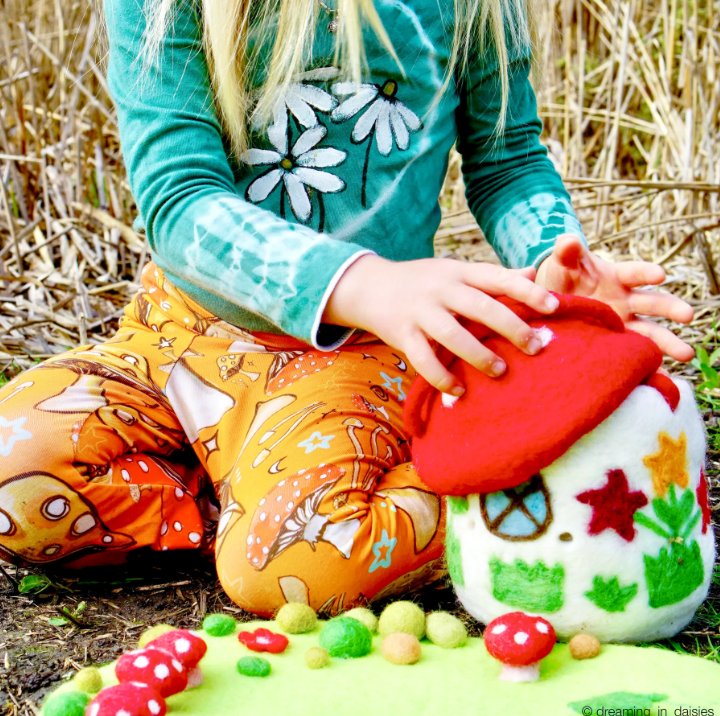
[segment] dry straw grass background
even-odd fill
[[[720,246],[720,0],[537,0],[540,10],[540,65],[545,69],[536,86],[551,158],[565,178],[591,247],[606,258],[656,260],[669,274],[664,288],[686,298],[696,309],[695,321],[678,332],[692,344],[717,343],[715,321],[720,302]],[[0,0],[0,363],[0,383],[43,358],[81,344],[100,342],[112,334],[126,302],[135,289],[149,250],[143,238],[131,229],[136,212],[123,166],[115,113],[103,74],[104,53],[98,8],[91,0]],[[459,156],[453,154],[441,200],[444,216],[436,241],[438,254],[466,260],[495,260],[464,202]],[[718,594],[685,633],[682,644],[717,659],[720,648]],[[7,713],[37,714],[31,682],[14,681]],[[712,451],[710,476],[717,510],[719,453]],[[717,418],[709,414],[708,426],[717,431]]]

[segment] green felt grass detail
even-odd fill
[[[467,497],[448,496],[447,501],[449,508],[454,514],[464,514],[468,511],[469,507],[469,503]]]
[[[639,714],[648,713],[653,704],[667,699],[667,695],[654,693],[650,694],[641,694],[623,691],[619,691],[569,703],[568,707],[573,711],[584,716],[594,716],[608,713],[627,714]]]
[[[461,545],[453,530],[451,515],[448,515],[446,530],[446,538],[445,542],[446,552],[445,556],[449,575],[453,583],[461,587],[465,586],[462,564],[462,560]]]
[[[267,660],[261,657],[246,656],[239,659],[237,662],[236,666],[239,673],[245,676],[254,677],[259,677],[264,678],[271,674],[271,665]]]
[[[76,691],[72,691],[52,697],[44,707],[43,712],[44,716],[84,716],[86,708],[92,697],[84,692]]]
[[[489,561],[493,588],[493,596],[500,602],[526,611],[550,613],[561,610],[564,599],[563,591],[565,574],[563,566],[559,563],[549,568],[541,560],[531,565],[517,558],[514,564],[505,563],[494,557]]]
[[[670,550],[664,545],[657,556],[644,555],[645,574],[649,595],[649,604],[653,609],[678,603],[692,594],[704,582],[704,568],[699,544],[694,540],[688,544],[687,541],[691,533],[701,520],[701,509],[693,513],[695,505],[695,497],[691,489],[685,490],[679,500],[676,494],[675,485],[671,483],[666,500],[659,498],[653,500],[652,507],[658,521],[641,512],[636,513],[635,520],[638,524],[650,530],[670,543]]]
[[[623,587],[620,586],[618,577],[613,577],[607,581],[598,575],[594,577],[592,590],[585,593],[585,596],[600,608],[608,612],[622,612],[632,599],[636,596],[638,589],[638,584],[633,584]]]
[[[204,630],[210,635],[216,637],[226,636],[232,634],[236,628],[236,623],[233,617],[222,614],[212,614],[205,617],[202,625]]]

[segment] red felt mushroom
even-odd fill
[[[117,716],[121,714],[125,716],[165,716],[167,709],[164,699],[158,692],[145,684],[129,682],[104,688],[99,693],[89,704],[86,712],[86,716]]]
[[[259,628],[252,632],[248,631],[243,631],[238,634],[239,641],[245,645],[249,649],[256,652],[267,652],[277,654],[283,652],[289,644],[288,639],[283,635],[275,633],[265,628]]]
[[[556,642],[555,632],[551,624],[543,618],[519,612],[514,612],[500,616],[489,623],[484,634],[484,640],[488,653],[504,665],[499,679],[510,681],[535,681],[539,679],[540,661],[551,652]]]
[[[154,689],[165,698],[182,691],[188,686],[188,673],[182,663],[169,652],[162,649],[147,646],[143,649],[132,651],[122,655],[118,660],[115,667],[116,676],[121,683],[134,682],[144,684]]]
[[[187,688],[195,688],[203,683],[203,674],[198,664],[207,651],[207,645],[204,640],[187,630],[179,629],[168,632],[149,642],[147,646],[162,649],[174,655],[188,671],[188,679]]]

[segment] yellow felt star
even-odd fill
[[[666,432],[659,432],[659,440],[660,448],[658,452],[643,458],[644,465],[651,471],[654,488],[657,495],[661,497],[665,495],[671,483],[675,483],[684,488],[688,486],[689,479],[687,454],[686,456],[687,442],[686,436],[683,430],[677,440],[673,440]]]

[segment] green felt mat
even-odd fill
[[[584,661],[572,660],[566,645],[558,645],[543,662],[538,683],[510,683],[499,681],[500,665],[486,653],[482,640],[474,637],[463,647],[448,651],[423,640],[421,661],[411,666],[398,666],[385,661],[380,652],[381,637],[375,635],[371,655],[355,660],[332,659],[328,667],[314,671],[305,666],[304,653],[309,647],[318,645],[319,628],[310,634],[290,636],[290,645],[282,655],[262,654],[272,665],[272,674],[266,678],[241,677],[234,668],[237,660],[252,653],[233,636],[211,637],[199,631],[210,647],[201,664],[206,679],[203,686],[168,698],[168,714],[207,716],[405,716],[466,714],[476,716],[571,716],[569,702],[596,704],[590,713],[595,714],[598,704],[593,698],[612,692],[667,695],[667,699],[657,702],[649,712],[661,716],[720,716],[720,664],[659,649],[606,644],[598,658]],[[106,686],[116,682],[112,664],[101,669]],[[243,631],[263,626],[281,632],[271,621],[242,624]],[[681,712],[679,707],[703,709],[707,711]],[[57,692],[73,689],[72,683],[63,685]],[[620,710],[606,712],[611,716],[620,716]],[[646,703],[638,696],[637,707]]]

